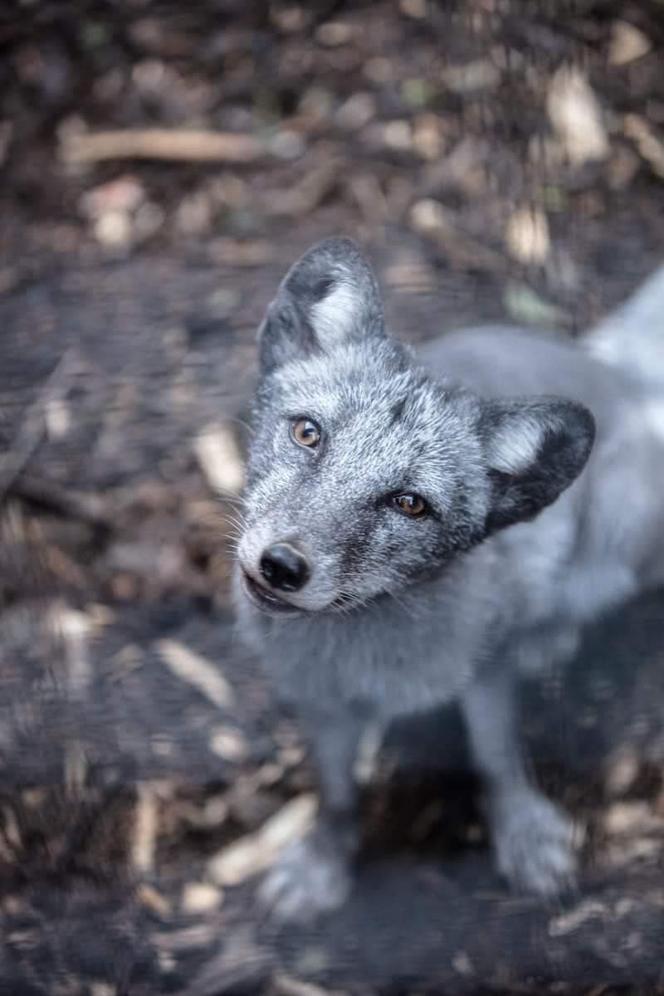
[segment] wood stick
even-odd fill
[[[40,389],[36,397],[23,414],[19,427],[8,451],[0,456],[0,503],[42,442],[45,431],[45,413],[49,404],[66,393],[73,375],[75,367],[73,350],[67,350],[60,358]]]
[[[245,134],[182,129],[175,130],[154,128],[104,131],[69,135],[63,139],[60,148],[60,156],[65,162],[78,164],[117,159],[147,159],[175,161],[244,163],[255,161],[268,153],[268,147],[265,142],[251,135]]]

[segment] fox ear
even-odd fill
[[[351,339],[358,339],[371,335],[384,336],[384,322],[381,298],[374,274],[355,244],[347,238],[332,238],[315,245],[289,270],[270,306],[260,329],[260,359],[262,371],[266,373],[284,363],[317,350],[329,352]]]
[[[483,402],[480,430],[489,472],[491,496],[486,528],[489,533],[518,522],[530,520],[541,510],[552,503],[578,476],[587,462],[594,441],[595,425],[592,414],[580,404],[562,399],[543,397],[524,400],[493,400]]]

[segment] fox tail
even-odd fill
[[[620,367],[655,389],[664,390],[664,265],[661,265],[630,298],[584,337],[586,349],[603,362]]]

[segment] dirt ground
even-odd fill
[[[624,299],[664,256],[664,8],[659,1],[422,0],[244,4],[231,0],[67,4],[30,0],[0,9],[0,651],[0,993],[109,996],[173,993],[303,996],[543,992],[595,994],[664,992],[664,667],[663,597],[655,593],[592,631],[571,673],[524,691],[526,730],[541,779],[586,827],[581,891],[551,906],[509,896],[492,873],[457,715],[436,716],[394,731],[366,800],[366,852],[353,899],[337,916],[294,932],[279,931],[253,902],[257,871],[273,858],[271,839],[298,831],[309,812],[314,781],[291,722],[275,710],[257,664],[234,633],[228,594],[229,563],[258,321],[285,268],[314,240],[336,232],[354,236],[366,247],[385,289],[389,324],[412,343],[470,322],[497,319],[582,332]]]

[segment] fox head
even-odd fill
[[[255,434],[250,451],[244,529],[237,549],[244,594],[260,608],[273,614],[349,610],[385,595],[401,596],[411,584],[443,570],[448,563],[498,530],[533,517],[572,483],[586,463],[593,442],[594,426],[591,414],[580,404],[549,397],[492,401],[432,378],[405,346],[386,335],[380,291],[372,271],[352,241],[337,237],[314,246],[287,273],[260,329],[260,376],[255,405]]]

